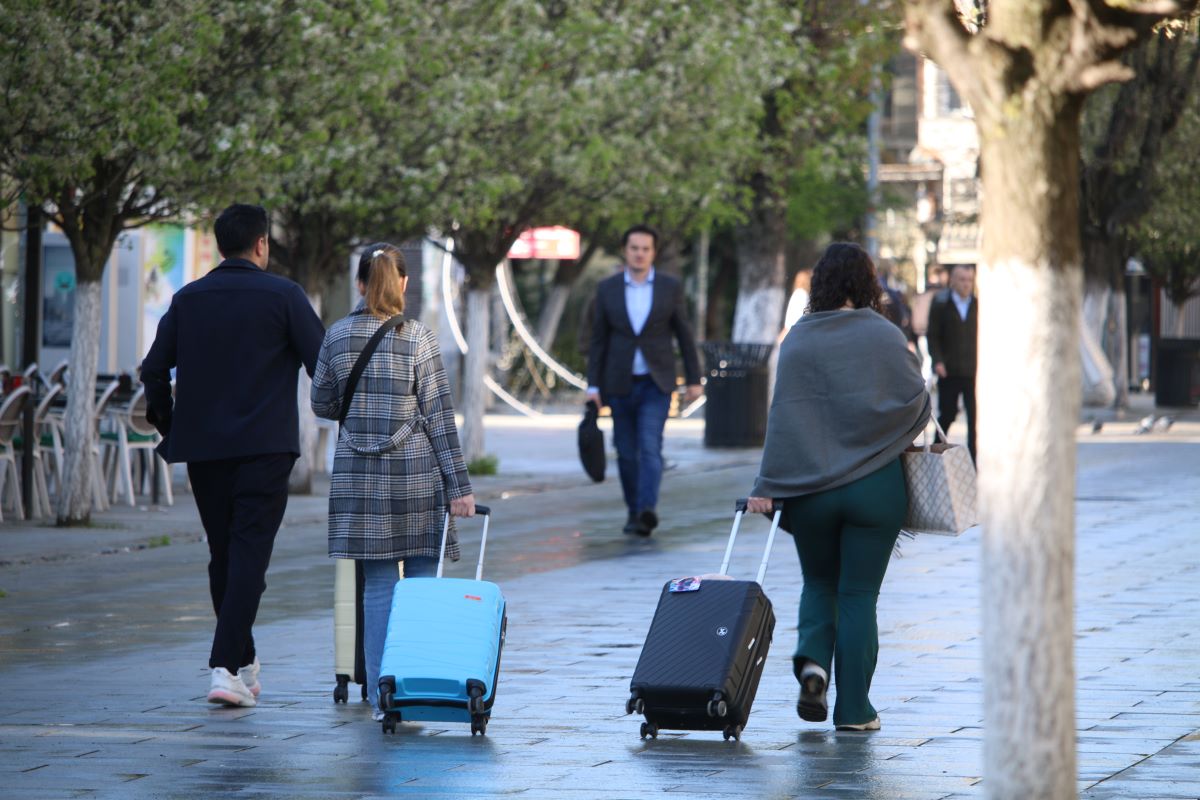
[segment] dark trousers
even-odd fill
[[[613,420],[613,441],[618,454],[618,467],[625,501],[630,514],[656,508],[663,469],[662,447],[664,426],[669,412],[671,398],[648,377],[636,377],[629,395],[608,398]]]
[[[967,420],[967,434],[968,448],[973,462],[976,455],[976,408],[975,377],[966,377],[950,376],[938,379],[938,422],[947,435],[957,415],[959,397],[962,397]]]
[[[288,480],[295,458],[293,454],[270,454],[230,459],[189,463],[188,472],[210,550],[209,577],[210,591],[217,620],[209,663],[210,668],[223,667],[235,675],[240,667],[252,663],[256,653],[251,630],[257,614],[275,538],[286,508],[288,493]]]
[[[842,487],[784,500],[803,574],[798,626],[798,642],[794,657],[797,667],[810,660],[834,674],[836,699],[833,717],[835,724],[862,724],[878,716],[868,697],[878,657],[877,603],[879,592],[909,503],[902,467],[898,459],[879,470]]]

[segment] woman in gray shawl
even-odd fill
[[[858,244],[831,244],[813,271],[809,310],[792,328],[781,345],[778,372],[760,470],[749,503],[749,511],[769,513],[774,499],[784,500],[784,528],[793,534],[803,573],[798,642],[792,665],[802,688],[796,711],[806,721],[824,721],[828,715],[826,692],[831,665],[838,685],[833,724],[840,730],[878,730],[881,722],[868,696],[878,654],[877,596],[909,503],[899,455],[921,433],[930,415],[930,405],[917,356],[908,350],[903,333],[879,313],[881,291],[871,259]]]

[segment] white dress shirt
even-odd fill
[[[972,299],[972,295],[965,298],[959,296],[956,292],[952,291],[951,295],[959,314],[961,320],[965,321],[968,315],[970,306]]]
[[[627,269],[625,273],[625,300],[630,323],[635,335],[640,334],[648,319],[652,306],[655,271],[652,266],[645,281],[639,283],[632,278]],[[632,371],[634,376],[648,375],[650,371],[640,347],[635,349]]]

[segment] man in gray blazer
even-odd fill
[[[627,230],[621,239],[625,264],[623,271],[601,282],[597,288],[588,363],[589,401],[611,407],[621,483],[628,512],[624,533],[648,536],[658,524],[657,504],[663,466],[662,451],[663,432],[676,382],[675,356],[672,339],[677,340],[682,356],[686,381],[685,402],[690,403],[702,395],[699,361],[679,279],[655,272],[654,263],[659,234],[647,225],[637,225]]]

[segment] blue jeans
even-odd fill
[[[613,437],[618,456],[618,466],[625,502],[631,514],[656,508],[663,469],[662,448],[664,427],[669,411],[671,395],[663,392],[651,379],[636,379],[628,395],[607,398],[612,414],[614,432]]]
[[[398,561],[368,559],[362,561],[364,578],[364,595],[363,602],[364,620],[363,643],[366,666],[368,698],[373,708],[378,708],[378,684],[382,657],[395,586],[399,578]],[[437,559],[432,557],[413,557],[404,560],[405,577],[432,577],[436,575]]]

